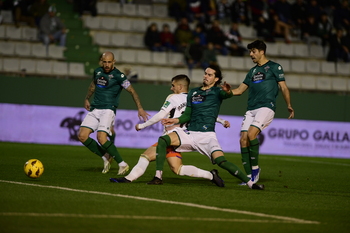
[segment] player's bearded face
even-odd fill
[[[113,60],[104,60],[103,63],[103,68],[105,72],[110,72],[113,68],[114,63]]]

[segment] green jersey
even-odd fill
[[[121,92],[123,88],[127,88],[130,84],[126,77],[127,76],[115,68],[111,71],[109,73],[105,73],[102,67],[100,67],[94,70],[93,80],[96,86],[94,94],[94,98],[91,104],[91,109],[112,109],[115,113],[119,104],[119,100]]]
[[[202,90],[200,86],[199,88],[194,88],[188,93],[187,100],[187,107],[191,107],[191,115],[189,123],[187,127],[188,131],[197,131],[204,132],[215,131],[215,126],[216,120],[218,116],[222,100],[233,96],[228,94],[219,87],[212,87],[206,90]]]
[[[279,64],[272,61],[268,61],[267,63],[262,66],[257,65],[250,69],[246,76],[245,80],[242,82],[249,86],[249,90],[248,105],[247,110],[252,110],[257,109],[263,107],[267,107],[275,111],[276,109],[276,99],[278,95],[279,89],[278,82],[285,81],[283,68]]]

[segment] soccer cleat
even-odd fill
[[[149,185],[162,185],[163,184],[162,180],[155,176],[152,180],[147,183]]]
[[[248,184],[246,182],[242,182],[237,185],[244,186]]]
[[[118,175],[122,175],[126,174],[129,170],[129,166],[127,165],[125,166],[119,166],[119,168]]]
[[[258,169],[253,169],[252,172],[252,176],[251,180],[255,183],[257,183],[259,179],[260,171],[261,173],[261,168],[256,168]]]
[[[213,175],[213,179],[210,181],[212,182],[218,186],[219,187],[225,187],[224,181],[221,178],[218,174],[218,171],[215,169],[214,169],[209,172]]]
[[[110,161],[104,161],[104,169],[102,171],[103,174],[107,173],[110,169],[110,165],[111,166],[109,162]]]
[[[124,177],[120,177],[122,178],[110,178],[110,182],[119,183],[130,183],[132,182]]]
[[[251,188],[251,189],[260,190],[264,190],[265,188],[266,187],[262,184],[256,184],[254,183]]]

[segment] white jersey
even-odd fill
[[[142,129],[154,124],[160,121],[161,119],[166,118],[176,118],[180,117],[185,110],[187,101],[187,93],[182,93],[178,94],[170,94],[166,99],[160,111],[147,121],[143,124],[139,124],[139,128]],[[175,127],[173,126],[167,126],[164,130],[164,134],[166,134],[173,130]],[[180,126],[180,125],[176,125],[176,127],[181,127]],[[182,126],[183,128],[186,126]]]

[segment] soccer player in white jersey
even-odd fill
[[[190,82],[190,79],[185,75],[180,74],[172,78],[172,85],[171,89],[174,94],[170,94],[166,99],[160,111],[143,124],[137,124],[135,127],[137,131],[141,130],[158,122],[165,117],[173,118],[181,116],[186,106],[187,98],[187,94]],[[166,157],[171,170],[176,174],[182,176],[186,176],[204,178],[210,180],[218,186],[220,187],[224,187],[224,183],[218,175],[218,171],[214,169],[210,172],[191,165],[183,165],[181,154],[175,151],[173,147],[168,147]],[[157,143],[148,148],[140,157],[138,162],[127,176],[119,178],[110,178],[110,182],[123,183],[129,183],[137,179],[144,174],[150,162],[157,160],[156,159],[156,149]],[[164,128],[163,135],[170,133],[177,127],[186,128],[186,125],[175,124]],[[229,122],[218,118],[217,121],[221,123],[226,128],[230,126]]]

